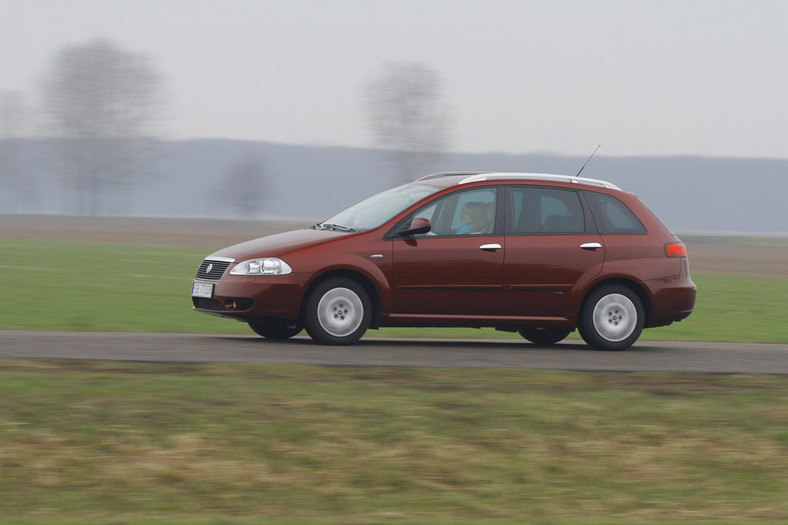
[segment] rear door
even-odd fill
[[[524,316],[532,318],[563,319],[572,316],[573,298],[588,281],[601,272],[604,256],[603,239],[596,233],[579,191],[568,189],[535,185],[513,185],[506,188],[506,250],[503,289],[503,314],[509,316]]]

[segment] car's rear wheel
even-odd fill
[[[322,344],[333,345],[347,345],[358,341],[364,334],[369,326],[371,318],[371,303],[368,293],[358,282],[345,278],[334,278],[322,283],[315,288],[307,300],[304,323],[307,331],[314,340]]]
[[[280,324],[261,322],[248,322],[251,329],[259,335],[268,339],[281,340],[288,339],[298,334],[302,330],[302,326],[288,326]]]
[[[561,341],[567,337],[572,331],[572,329],[558,328],[523,327],[517,331],[525,339],[537,345],[546,346],[552,345]]]
[[[620,285],[606,285],[592,292],[587,298],[583,305],[580,316],[579,328],[581,336],[591,346],[600,350],[623,350],[629,347],[640,337],[644,324],[644,310],[640,298],[630,288]]]

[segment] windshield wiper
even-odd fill
[[[315,225],[315,229],[330,230],[344,232],[355,232],[356,230],[352,228],[335,224],[324,223]]]

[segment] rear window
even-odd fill
[[[621,201],[615,197],[605,194],[593,192],[586,192],[598,229],[601,234],[646,234],[646,229],[632,211]]]

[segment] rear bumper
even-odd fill
[[[697,287],[688,277],[682,279],[653,281],[649,283],[652,300],[652,311],[646,327],[655,327],[667,325],[687,318],[693,311],[696,299]]]

